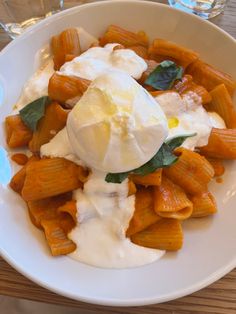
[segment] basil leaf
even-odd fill
[[[133,170],[132,173],[140,175],[146,175],[155,171],[156,169],[165,167],[170,165],[176,161],[178,159],[177,158],[172,152],[172,151],[169,146],[165,143],[163,143],[161,147],[151,160],[150,160],[139,168]]]
[[[119,183],[123,182],[128,176],[131,173],[141,175],[146,175],[155,171],[156,169],[166,167],[172,164],[177,161],[178,157],[175,156],[172,152],[171,148],[165,143],[163,143],[161,147],[155,155],[146,163],[140,167],[131,171],[120,173],[108,173],[105,178],[105,182]]]
[[[197,135],[197,133],[193,133],[191,134],[180,136],[174,137],[170,139],[167,142],[166,140],[166,144],[170,147],[172,151],[176,148],[182,145],[185,140],[186,139],[190,137],[192,137],[196,135]]]
[[[185,139],[196,135],[196,133],[192,133],[194,134],[185,135],[173,138],[162,144],[162,145],[156,154],[146,163],[138,168],[135,169],[127,172],[119,173],[108,173],[105,178],[106,183],[107,182],[118,183],[122,183],[131,173],[141,175],[146,175],[153,172],[159,168],[163,168],[171,165],[177,161],[178,157],[173,154],[173,150],[178,147],[181,146]]]
[[[145,84],[153,87],[158,90],[166,90],[171,89],[174,83],[177,79],[182,79],[183,72],[183,68],[180,66],[176,65],[176,63],[172,61],[167,60],[162,62],[149,74],[149,75],[145,81]]]
[[[106,183],[107,182],[114,183],[121,183],[128,177],[129,173],[130,172],[125,172],[121,173],[108,173],[105,178]]]
[[[38,121],[44,116],[46,105],[50,104],[50,100],[48,96],[44,96],[40,98],[39,98],[25,106],[24,108],[19,111],[20,116],[22,120],[30,129],[34,131],[36,130]]]

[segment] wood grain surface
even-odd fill
[[[219,314],[236,314],[236,269],[220,280],[206,288],[189,296],[174,301],[150,306],[125,308],[97,306],[75,301],[55,294],[39,286],[27,279],[16,271],[10,266],[0,257],[0,294],[10,296],[38,301],[78,307],[84,314],[107,313],[122,314],[120,313],[134,314],[189,314],[187,313],[198,314],[210,313]],[[224,13],[213,19],[211,21],[236,38],[236,0],[230,0],[228,3]],[[7,35],[0,28],[0,51],[10,40]],[[65,7],[69,7],[82,2],[91,2],[89,1],[65,1]],[[4,12],[0,12],[0,20],[3,13]],[[159,2],[165,3],[164,0]]]

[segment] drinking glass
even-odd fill
[[[205,19],[208,19],[216,16],[222,12],[223,11],[226,4],[227,0],[196,0],[198,1],[192,0],[168,0],[170,6],[177,8],[190,13],[193,13]]]
[[[44,18],[53,14],[63,9],[64,0],[0,0],[0,24],[9,35],[13,39],[24,31],[28,27],[33,25]]]

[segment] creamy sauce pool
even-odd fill
[[[50,77],[53,75],[54,71],[53,66],[54,68],[53,60],[49,58],[49,61],[44,65],[37,70],[29,80],[28,80],[24,86],[22,93],[16,105],[17,109],[21,109],[22,108],[31,102],[43,96],[48,95],[48,85]]]
[[[78,227],[73,229],[69,236],[77,245],[78,249],[69,256],[82,262],[99,267],[114,268],[122,268],[139,266],[153,262],[162,256],[165,252],[158,250],[145,248],[134,244],[124,235],[127,229],[135,208],[135,197],[131,196],[127,197],[128,193],[128,182],[127,180],[119,184],[106,183],[105,178],[105,174],[97,171],[93,169],[91,174],[88,180],[85,184],[83,190],[80,189],[74,192],[74,197],[77,201],[77,209]]]
[[[168,139],[178,136],[189,135],[196,133],[195,136],[187,138],[181,146],[191,150],[195,150],[195,147],[199,147],[207,145],[210,134],[213,127],[218,128],[226,128],[224,121],[217,113],[213,112],[207,112],[204,108],[201,103],[201,99],[196,93],[192,92],[188,93],[182,97],[176,92],[168,92],[155,97],[156,101],[160,106],[164,112],[168,121],[169,128],[169,132]]]
[[[94,47],[89,49],[71,61],[64,64],[57,73],[64,75],[72,75],[84,78],[89,80],[93,80],[99,76],[106,73],[108,71],[115,71],[119,70],[125,72],[134,78],[139,79],[144,71],[148,68],[146,62],[133,51],[129,49],[114,49],[119,44],[113,43],[115,44],[108,44],[103,47]]]

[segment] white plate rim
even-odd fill
[[[220,267],[220,269],[204,280],[197,282],[191,286],[171,294],[171,295],[159,297],[140,299],[132,299],[132,301],[127,301],[115,299],[108,299],[110,300],[99,298],[99,299],[87,297],[81,297],[75,294],[66,292],[62,289],[53,287],[31,274],[24,271],[14,260],[9,257],[7,253],[0,248],[0,254],[4,259],[8,263],[16,270],[30,280],[44,288],[49,290],[55,293],[69,298],[74,300],[92,304],[96,305],[124,307],[139,306],[151,305],[170,301],[181,298],[187,296],[204,288],[208,286],[221,278],[231,271],[236,267],[236,256],[228,265]]]

